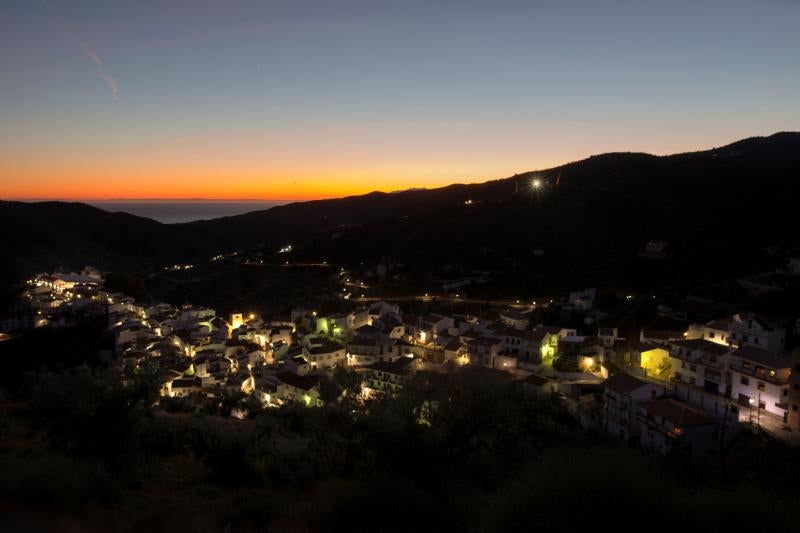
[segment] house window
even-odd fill
[[[740,383],[743,385],[748,386],[749,384],[749,379],[746,377],[742,376],[740,380]]]
[[[762,382],[758,382],[758,383],[757,387],[759,391],[764,391],[765,389],[765,384]]]
[[[788,389],[783,389],[782,394],[784,397],[788,397],[789,393],[789,389],[787,388]]]
[[[798,405],[794,404],[792,406],[792,410],[796,412],[798,411]]]

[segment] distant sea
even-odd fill
[[[169,200],[157,201],[134,201],[121,200],[117,201],[91,201],[85,202],[91,205],[110,212],[123,212],[152,219],[164,223],[180,223],[217,218],[236,215],[254,211],[265,210],[272,207],[289,203],[288,201],[219,201],[201,200],[173,201]]]

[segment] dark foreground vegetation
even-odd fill
[[[348,402],[317,408],[287,407],[259,412],[244,422],[211,414],[206,410],[184,412],[174,404],[169,412],[152,406],[157,397],[154,377],[145,371],[122,385],[115,371],[99,366],[30,373],[16,387],[4,390],[0,415],[0,531],[314,531],[318,530],[369,531],[437,530],[441,531],[588,530],[611,524],[668,531],[687,524],[711,530],[780,531],[800,509],[798,452],[752,436],[742,436],[727,455],[724,469],[715,456],[695,461],[680,455],[661,457],[613,443],[598,433],[581,429],[556,399],[536,399],[515,385],[474,368],[447,374],[420,376],[399,396],[354,410]]]

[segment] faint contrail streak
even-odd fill
[[[81,49],[95,64],[100,65],[102,64],[101,61],[95,52],[91,50],[85,42],[79,41],[76,39]]]
[[[67,36],[78,44],[83,53],[96,65],[98,76],[108,84],[112,97],[118,101],[122,101],[118,94],[118,89],[116,81],[113,77],[104,70],[102,62],[98,55],[83,41],[75,37],[65,30],[64,31]]]
[[[122,101],[118,93],[118,87],[115,79],[105,71],[101,60],[99,56],[87,43],[70,32],[62,21],[54,12],[51,5],[45,0],[41,1],[51,18],[66,37],[76,43],[84,54],[96,65],[98,77],[106,82],[113,98],[118,101]]]

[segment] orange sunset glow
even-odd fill
[[[4,74],[0,93],[0,199],[113,199],[175,198],[299,200],[480,182],[551,167],[604,152],[635,151],[663,154],[720,146],[739,138],[788,129],[800,116],[788,66],[775,51],[793,50],[794,27],[788,5],[746,17],[772,28],[768,36],[746,31],[731,39],[718,9],[698,10],[688,27],[676,12],[623,11],[609,18],[591,2],[578,12],[532,2],[496,10],[489,5],[453,8],[420,4],[402,9],[357,2],[344,9],[255,2],[236,11],[221,3],[145,3],[93,6],[60,1],[22,2],[0,22],[11,46],[0,48]],[[600,18],[609,24],[585,27],[573,23],[583,16]],[[771,58],[731,72],[749,54]],[[683,27],[683,37],[674,42],[670,27]],[[638,43],[633,48],[616,37],[623,34]],[[759,109],[744,104],[754,99],[765,103]],[[658,17],[664,28],[650,24]]]
[[[455,183],[472,183],[504,178],[520,172],[548,168],[597,153],[617,150],[624,146],[638,146],[653,153],[671,153],[702,145],[701,134],[677,136],[661,135],[644,144],[637,133],[622,132],[613,138],[593,134],[591,129],[571,134],[572,143],[565,146],[560,137],[569,135],[570,125],[548,125],[549,131],[512,123],[508,125],[492,124],[462,125],[449,136],[446,125],[389,132],[379,129],[341,127],[341,131],[247,132],[236,134],[197,134],[166,138],[154,131],[154,139],[118,140],[115,136],[86,138],[50,134],[50,140],[40,147],[30,139],[16,139],[0,149],[0,156],[6,162],[0,170],[3,199],[176,199],[201,198],[225,200],[242,199],[304,200],[346,196],[370,192],[439,187]],[[712,132],[720,144],[731,140],[722,132]],[[514,132],[510,139],[501,137],[502,129]]]

